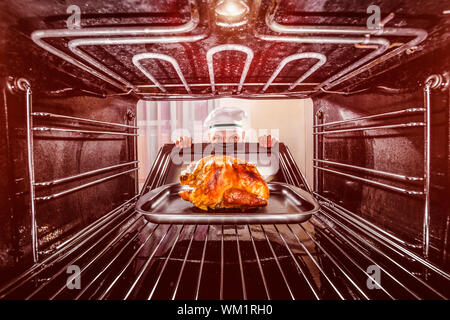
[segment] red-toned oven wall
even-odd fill
[[[7,279],[8,271],[13,266],[15,274],[31,264],[31,217],[28,205],[29,201],[29,186],[27,160],[26,129],[26,106],[23,92],[12,94],[3,89],[2,112],[0,116],[1,144],[0,174],[2,178],[0,184],[0,263],[1,280]],[[72,132],[34,132],[34,151],[35,182],[49,181],[134,160],[134,136],[98,134],[84,134]],[[135,195],[135,173],[129,173],[54,199],[37,202],[36,213],[39,247],[40,251],[48,250]],[[38,91],[33,94],[33,112],[44,112],[117,123],[134,125],[135,100],[118,97],[103,98],[88,96],[60,97],[49,97]],[[53,186],[36,188],[36,197],[49,195],[133,168],[126,166]],[[40,126],[107,131],[117,131],[116,128],[82,125],[76,121],[59,121],[34,118],[34,127]],[[35,79],[30,79],[32,87]],[[10,133],[6,135],[6,125]]]
[[[314,113],[321,111],[322,117],[318,123],[335,121],[410,108],[419,108],[424,106],[423,85],[426,78],[431,74],[448,72],[450,64],[447,53],[448,48],[443,48],[399,68],[389,71],[372,83],[370,89],[361,93],[347,96],[335,94],[330,94],[314,99]],[[319,158],[352,165],[412,176],[424,177],[424,127],[407,128],[361,131],[325,135],[319,138]],[[328,172],[318,171],[319,193],[381,227],[407,241],[420,244],[422,240],[424,205],[423,199],[387,190]],[[450,160],[449,151],[449,89],[444,91],[432,90],[431,95],[431,181],[430,258],[437,263],[449,268],[448,250],[449,214],[449,201],[448,197]],[[373,126],[424,121],[422,112],[407,116],[361,121],[325,129],[334,130],[352,127]],[[363,173],[335,167],[325,166],[328,168],[400,187],[421,190],[423,184],[406,184],[379,178]],[[400,89],[392,93],[387,93],[386,89],[378,86]]]

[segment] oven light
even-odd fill
[[[225,16],[234,17],[241,15],[245,13],[245,7],[240,2],[231,0],[223,1],[222,5],[219,5],[216,10],[219,14],[221,14]]]
[[[238,27],[243,25],[247,23],[249,8],[247,4],[244,0],[218,0],[215,7],[216,24],[223,27]]]

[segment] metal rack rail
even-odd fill
[[[45,201],[60,197],[68,194],[117,177],[125,174],[136,173],[138,169],[137,164],[137,152],[134,153],[135,160],[89,171],[66,177],[59,178],[47,181],[35,182],[35,176],[34,151],[34,131],[47,131],[70,132],[85,134],[115,135],[132,136],[136,139],[137,133],[121,131],[85,130],[74,128],[62,128],[51,126],[41,126],[35,127],[33,124],[33,118],[43,118],[60,121],[75,121],[79,123],[95,126],[101,126],[114,127],[120,129],[124,129],[128,131],[137,129],[136,125],[129,125],[70,116],[44,112],[33,112],[32,107],[32,94],[31,87],[28,81],[24,79],[19,79],[19,83],[23,83],[19,88],[26,93],[26,115],[27,119],[26,126],[27,151],[29,182],[30,193],[29,202],[31,221],[32,254],[34,263],[38,263],[41,254],[47,255],[50,252],[44,251],[39,251],[38,237],[36,217],[36,202],[41,201]],[[133,166],[133,168],[88,182],[74,187],[44,196],[36,196],[36,188],[42,188],[49,187],[107,172],[113,170],[120,169],[129,166]]]
[[[13,286],[0,289],[0,298],[5,299],[24,297],[31,299],[233,299],[401,299],[447,298],[443,293],[391,258],[380,248],[363,239],[325,208],[317,219],[298,225],[242,225],[222,226],[200,225],[161,225],[149,223],[141,216],[132,212],[130,207],[98,230],[99,236],[94,236],[67,255],[29,275]],[[67,276],[64,272],[70,264],[77,264],[82,272],[83,286],[80,290],[69,290],[66,285]],[[367,269],[368,265],[377,265],[383,273],[383,279],[377,283],[379,290],[368,290],[366,284],[369,275]],[[327,221],[334,221],[334,228],[326,227]]]
[[[357,171],[360,171],[368,173],[379,176],[397,180],[402,181],[414,182],[417,181],[423,181],[423,177],[403,175],[389,172],[385,171],[372,169],[358,166],[345,164],[333,161],[326,160],[314,159],[315,162],[326,164],[333,166],[340,167]]]
[[[316,113],[314,121],[315,151],[314,161],[315,177],[315,195],[333,207],[343,210],[350,215],[354,223],[373,234],[382,233],[390,239],[403,247],[416,249],[421,247],[424,261],[428,260],[430,244],[429,216],[430,208],[430,111],[431,107],[430,100],[430,92],[432,88],[437,88],[443,85],[440,79],[436,74],[426,79],[424,87],[424,106],[417,108],[408,108],[400,110],[324,123],[319,123],[318,114],[320,110]],[[423,231],[423,239],[420,244],[410,243],[382,230],[371,223],[348,210],[343,208],[324,196],[320,194],[319,187],[320,171],[342,176],[381,188],[411,196],[421,196],[424,200]],[[320,143],[318,137],[330,134],[348,133],[357,131],[376,130],[409,128],[410,127],[424,127],[424,170],[422,176],[417,176],[405,175],[338,162],[320,158],[319,148],[323,150],[324,140]],[[365,120],[374,120],[414,115],[416,114],[423,114],[423,122],[407,122],[391,125],[371,126],[326,130],[327,127],[333,127],[345,124],[357,122]],[[422,184],[421,190],[395,186],[390,184],[377,181],[367,178],[333,169],[333,167],[336,167],[362,173],[387,179],[395,180],[408,185],[413,185]]]
[[[123,128],[138,129],[138,127],[133,125],[128,125],[119,123],[102,121],[96,120],[77,117],[57,114],[45,112],[32,112],[32,117],[47,118],[53,119],[70,120],[77,121],[77,122],[97,125],[110,126],[114,127]]]

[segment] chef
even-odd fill
[[[223,108],[214,109],[207,117],[204,122],[204,127],[207,129],[209,142],[212,143],[235,143],[244,141],[246,132],[245,125],[248,117],[246,111],[238,107],[225,107]],[[272,147],[277,143],[277,139],[269,135],[264,135],[258,138],[259,144],[264,147]],[[183,136],[177,139],[175,143],[177,147],[182,148],[190,147],[192,144],[192,137]]]

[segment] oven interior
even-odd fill
[[[449,237],[449,171],[450,167],[449,92],[449,8],[445,1],[354,1],[342,0],[292,1],[258,0],[76,1],[70,5],[63,1],[3,1],[0,5],[0,70],[2,78],[0,142],[0,299],[447,299],[450,286]],[[187,225],[150,223],[137,213],[134,206],[140,195],[171,182],[176,182],[181,168],[170,162],[171,143],[160,148],[142,189],[138,189],[137,101],[181,101],[214,99],[223,97],[253,99],[313,99],[314,179],[308,182],[283,140],[277,153],[281,165],[272,178],[311,192],[322,207],[309,221],[299,224],[252,225]],[[228,1],[244,10],[232,18],[222,16],[219,7]],[[78,267],[82,287],[73,289],[67,278]],[[274,113],[283,107],[274,104]]]

